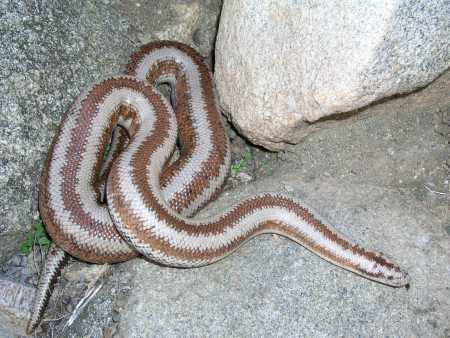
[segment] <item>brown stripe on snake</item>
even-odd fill
[[[229,143],[217,105],[211,73],[203,58],[193,49],[180,43],[168,41],[161,41],[147,44],[141,47],[139,51],[132,55],[131,60],[127,68],[127,73],[141,79],[145,79],[151,83],[169,83],[175,93],[176,108],[175,112],[177,117],[179,138],[182,148],[182,155],[177,162],[165,169],[161,177],[161,186],[170,191],[169,183],[175,181],[172,185],[176,187],[175,172],[180,177],[190,175],[190,182],[184,184],[184,188],[173,194],[171,207],[178,211],[184,209],[183,215],[192,215],[202,206],[219,194],[221,185],[228,173],[230,158]],[[199,96],[204,113],[202,117],[207,124],[201,125],[197,122],[191,120],[200,117],[192,112],[195,96]],[[194,72],[188,70],[190,61],[198,78],[198,89],[192,78]],[[188,160],[199,168],[193,173],[186,169]],[[195,153],[207,153],[201,161],[194,161]],[[205,130],[210,131],[210,136],[202,136]],[[149,59],[151,59],[152,67],[148,67]],[[171,74],[169,78],[164,75]],[[182,174],[185,169],[186,174]]]
[[[68,211],[62,204],[54,208],[49,204],[50,197],[49,190],[52,183],[60,178],[62,174],[68,167],[64,167],[71,156],[76,161],[80,161],[79,157],[83,154],[81,148],[64,158],[64,154],[58,154],[56,163],[64,162],[56,172],[56,178],[49,179],[50,168],[50,164],[55,162],[54,150],[56,145],[61,148],[61,134],[69,123],[71,128],[75,125],[74,121],[69,119],[73,115],[79,114],[83,108],[88,115],[82,118],[89,120],[89,109],[95,111],[98,107],[93,104],[88,105],[86,101],[93,96],[92,90],[87,90],[85,94],[80,95],[76,102],[70,110],[63,118],[59,129],[52,144],[41,179],[40,207],[41,213],[48,230],[55,242],[63,247],[69,252],[82,259],[93,262],[107,262],[122,261],[134,256],[136,253],[129,250],[128,245],[123,255],[123,241],[119,238],[109,242],[111,251],[118,250],[117,247],[121,247],[119,254],[115,253],[100,257],[98,253],[99,250],[105,250],[105,246],[100,246],[91,240],[97,238],[103,239],[108,238],[115,232],[106,231],[106,235],[98,231],[104,231],[104,227],[100,227],[94,222],[90,224],[93,228],[72,224],[73,227],[79,227],[80,231],[88,230],[81,239],[91,241],[87,244],[91,248],[86,250],[86,246],[81,246],[86,242],[80,244],[76,237],[77,231],[68,233],[63,230],[59,231],[57,229],[63,225],[57,215],[58,211],[63,213]],[[169,199],[170,205],[176,205],[177,198],[182,199],[177,209],[187,215],[191,214],[207,201],[208,195],[212,197],[219,192],[227,172],[230,158],[227,138],[224,137],[225,133],[222,133],[223,142],[220,149],[215,148],[216,157],[221,158],[222,163],[217,163],[224,168],[222,175],[216,178],[211,176],[212,183],[206,181],[204,187],[206,191],[204,200],[196,200],[189,197],[189,191],[184,190],[183,194],[178,194],[177,188],[183,190],[185,186],[175,186]],[[104,202],[106,196],[101,196],[103,191],[102,186],[105,179],[102,174],[109,171],[110,160],[117,155],[111,152],[104,164],[99,179],[94,180],[94,185],[91,189],[96,197],[96,202]],[[35,316],[32,317],[29,328],[32,330],[38,325],[44,308],[43,304],[47,301],[43,295],[49,295],[47,290],[38,289],[34,310]],[[189,124],[194,122],[189,114],[203,114],[214,117],[217,113],[216,109],[212,114],[201,109],[194,110],[189,109],[188,114],[184,114],[184,119],[179,121],[180,125],[185,126],[184,132],[193,135],[195,134],[189,131]],[[49,263],[59,259],[60,255],[64,255],[64,251],[60,250],[57,254],[53,254],[53,249],[48,256]],[[99,150],[96,154],[97,163],[94,167],[92,176],[97,177],[99,168],[98,161],[103,151]],[[175,165],[172,165],[172,172],[163,176],[171,179],[177,175],[179,171]],[[102,140],[99,144],[98,148],[104,148],[105,144],[105,135],[109,133],[109,128],[99,136]],[[186,56],[189,58],[193,56],[200,60],[201,58],[193,49],[185,48],[192,54]],[[177,90],[188,99],[191,98],[188,92],[183,93],[186,86],[182,86]],[[147,65],[151,70],[148,74],[151,79],[151,71],[160,72],[160,69],[153,67],[151,63]],[[185,200],[191,200],[190,206],[191,210],[184,210]],[[41,279],[52,280],[55,278],[48,276],[47,271],[41,277]],[[189,150],[184,153],[181,157],[189,158],[193,152]],[[211,86],[211,78],[209,72],[203,75]],[[73,194],[78,186],[72,186],[72,189],[66,189],[69,194]],[[188,167],[189,161],[181,158],[179,162]],[[220,117],[215,117],[216,121],[210,124],[214,126],[217,125],[217,121],[221,122]],[[171,68],[169,67],[163,71],[170,75]],[[207,109],[216,108],[207,103],[205,104]],[[188,185],[191,178],[188,175],[185,184]],[[181,135],[187,140],[196,138]],[[119,147],[120,149],[125,141],[119,141]],[[197,163],[194,164],[202,171],[202,166]],[[105,208],[101,205],[97,205],[99,211]],[[69,133],[63,143],[68,142],[67,138],[72,134]],[[191,108],[191,104],[187,101],[186,107]],[[200,99],[206,101],[210,99],[202,97]],[[209,95],[210,91],[205,89],[205,92]],[[46,283],[41,283],[40,289]],[[61,197],[63,201],[69,199]],[[191,69],[190,72],[195,72],[195,69]],[[75,206],[79,207],[78,200]],[[181,74],[180,77],[185,76],[187,74]],[[121,106],[117,109],[122,109],[125,107]],[[202,66],[202,69],[207,69],[207,67]],[[76,179],[73,183],[79,183]],[[65,215],[71,219],[71,215]],[[113,145],[116,140],[112,139]],[[51,273],[56,274],[54,269]],[[77,135],[71,137],[76,139]],[[181,176],[185,173],[181,171]],[[83,218],[87,220],[88,216]],[[92,235],[98,235],[93,238]],[[154,76],[155,79],[159,77]]]
[[[297,217],[297,223],[308,223],[303,229],[293,224],[287,224],[279,221],[274,213],[263,218],[246,232],[237,236],[227,243],[216,248],[211,247],[201,250],[197,248],[177,246],[175,238],[165,238],[152,232],[142,226],[143,221],[137,217],[132,206],[127,202],[123,193],[116,193],[113,188],[120,185],[120,178],[112,172],[110,183],[110,193],[113,197],[112,204],[118,203],[110,210],[120,210],[116,224],[124,224],[118,228],[126,227],[124,234],[136,247],[147,246],[165,255],[165,260],[159,260],[163,264],[192,267],[209,264],[224,257],[233,251],[248,239],[262,233],[277,233],[296,241],[330,262],[371,279],[395,286],[400,286],[407,282],[407,275],[380,254],[367,250],[349,242],[332,230],[331,226],[326,225],[303,205],[288,198],[275,194],[266,194],[254,197],[243,202],[214,221],[206,222],[190,222],[167,212],[152,193],[146,189],[142,182],[147,181],[141,174],[145,172],[142,168],[149,164],[144,161],[133,161],[131,165],[133,169],[132,174],[134,184],[138,189],[139,193],[145,200],[145,205],[151,206],[156,219],[162,220],[173,228],[179,233],[184,232],[187,236],[205,236],[205,242],[214,243],[214,237],[220,236],[227,228],[240,227],[240,221],[255,211],[272,208],[284,213],[294,213]],[[344,251],[349,252],[354,260],[336,254],[320,241],[315,240],[311,237],[310,232],[316,232],[321,234],[325,240],[332,241]],[[143,153],[151,153],[151,141],[141,148],[141,152],[136,151],[136,158],[142,159]],[[372,262],[373,266],[369,268],[358,262],[358,255]],[[384,274],[377,270],[376,265],[383,267],[389,272]],[[161,124],[156,130],[161,131]],[[155,135],[155,137],[163,137],[164,135]],[[155,259],[153,255],[148,258]]]
[[[175,103],[175,113],[177,117],[178,137],[179,149],[180,155],[175,161],[167,166],[160,176],[160,184],[162,188],[167,187],[170,181],[175,175],[179,175],[182,169],[186,167],[188,161],[192,158],[194,151],[198,151],[198,140],[197,133],[193,126],[194,123],[191,117],[193,113],[191,105],[189,104],[190,100],[186,76],[178,64],[173,61],[163,61],[156,64],[150,69],[146,80],[150,83],[163,83],[160,79],[164,79],[167,75],[174,75],[175,86],[171,85],[171,99]],[[189,210],[188,208],[194,199],[200,195],[203,190],[205,185],[199,184],[197,176],[195,177],[188,186],[184,187],[181,193],[179,192],[175,198],[171,200],[170,207],[179,212],[182,210]],[[187,214],[193,214],[198,210],[193,210]],[[218,175],[211,172],[211,177]],[[205,172],[210,172],[207,167]],[[198,208],[202,207],[199,204]]]
[[[392,286],[401,286],[407,284],[407,275],[380,254],[363,249],[340,236],[331,226],[325,223],[299,202],[277,195],[266,194],[252,198],[240,204],[224,215],[202,221],[184,218],[167,206],[159,188],[158,176],[175,142],[174,117],[168,116],[169,112],[158,106],[154,108],[155,117],[151,133],[147,133],[143,127],[139,128],[136,133],[131,135],[130,148],[113,165],[107,187],[109,199],[108,204],[113,221],[126,240],[142,254],[150,259],[169,266],[192,267],[213,263],[230,253],[251,236],[268,231],[267,225],[271,224],[270,231],[278,233],[290,238],[309,248],[322,257],[342,267],[367,277]],[[276,229],[273,224],[280,224]]]
[[[76,238],[71,234],[61,232],[59,228],[60,223],[56,215],[57,211],[50,207],[48,187],[49,187],[49,171],[44,169],[41,179],[41,186],[39,200],[39,205],[40,213],[45,225],[47,231],[50,235],[55,243],[69,253],[76,257],[79,252],[83,252],[83,248],[79,244]],[[106,258],[107,262],[111,259],[115,261],[124,261],[136,256],[136,253],[130,250],[131,255],[107,256]],[[89,262],[98,262],[98,257],[95,253],[88,250],[83,257],[83,259]],[[53,151],[54,145],[52,145],[47,161],[49,163],[53,161]],[[58,138],[59,132],[55,139],[56,140]],[[45,169],[50,166],[45,165]]]
[[[178,141],[180,148],[180,157],[174,162],[166,167],[160,178],[160,184],[162,188],[166,187],[174,175],[186,166],[186,162],[192,157],[194,152],[198,147],[197,132],[193,126],[192,113],[192,108],[189,103],[191,99],[188,89],[187,78],[183,71],[178,64],[173,61],[161,61],[150,69],[146,79],[150,83],[162,83],[168,75],[174,75],[175,88],[171,92],[171,100],[175,102],[175,113],[177,117]],[[171,205],[177,212],[179,207]],[[190,202],[182,201],[181,204],[185,205]]]
[[[93,262],[117,262],[136,256],[135,249],[150,259],[170,266],[193,267],[212,263],[222,258],[256,235],[269,232],[283,235],[301,244],[330,262],[368,278],[396,287],[407,285],[408,275],[379,253],[364,249],[347,240],[301,202],[276,194],[264,194],[245,200],[222,215],[202,220],[193,220],[179,214],[190,215],[218,193],[229,170],[230,157],[228,140],[216,105],[211,74],[202,57],[189,47],[174,42],[160,42],[146,45],[132,57],[128,70],[135,77],[110,78],[96,85],[80,97],[63,119],[50,151],[41,180],[40,210],[48,231],[57,245],[78,258]],[[109,214],[101,201],[99,188],[104,180],[101,173],[109,170],[109,163],[103,163],[103,155],[113,129],[118,123],[126,129],[130,138],[124,151],[118,155],[110,154],[114,158],[107,184],[107,199]],[[166,100],[149,85],[135,78],[160,83],[169,83],[174,93],[175,115]],[[48,293],[40,288],[34,310],[40,312],[32,317],[29,327],[32,331],[39,323]],[[180,126],[182,150],[180,159],[166,168],[176,142],[178,122]],[[61,251],[55,251],[53,262],[59,262],[65,254]],[[133,248],[124,242],[117,229]],[[50,275],[44,276],[48,280],[54,279]]]
[[[86,148],[90,146],[89,139],[94,120],[99,113],[97,108],[105,96],[115,88],[107,83],[103,86],[94,86],[87,97],[80,103],[79,114],[76,110],[63,121],[67,121],[72,118],[76,127],[76,132],[72,131],[69,135],[64,135],[62,131],[54,141],[59,147],[50,152],[50,156],[59,156],[50,161],[50,166],[44,170],[44,181],[41,187],[41,200],[40,208],[48,232],[54,241],[68,253],[85,261],[99,263],[124,261],[136,256],[136,252],[126,246],[109,217],[106,206],[95,200],[91,201],[96,211],[86,210],[82,200],[82,190],[89,188],[84,186],[86,184],[94,188],[96,179],[99,175],[104,153],[108,142],[106,134],[111,135],[112,128],[117,124],[119,116],[114,113],[108,125],[103,128],[97,151],[90,151],[90,161],[94,171],[88,175],[79,174],[84,159],[89,153]],[[56,174],[62,175],[59,189],[53,186],[58,183],[47,181],[52,170]],[[69,233],[61,222],[70,220],[79,230]],[[92,212],[102,213],[103,220],[94,218]],[[63,123],[60,131],[71,130]],[[55,169],[59,161],[61,166],[60,171]],[[66,146],[64,153],[57,151]],[[63,211],[69,215],[62,215]],[[136,90],[143,89],[137,86]]]

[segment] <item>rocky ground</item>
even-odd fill
[[[248,152],[252,154],[230,181],[222,197],[207,209],[206,213],[218,212],[243,197],[259,191],[281,191],[301,198],[318,210],[335,224],[339,230],[362,243],[381,250],[395,258],[411,275],[411,289],[395,289],[374,283],[332,266],[290,241],[270,235],[253,240],[224,261],[208,267],[190,270],[179,270],[157,266],[143,260],[137,260],[114,266],[101,291],[72,326],[60,334],[65,337],[157,337],[194,336],[249,337],[272,336],[344,337],[446,337],[450,335],[450,217],[449,212],[448,121],[450,106],[450,72],[423,91],[377,104],[345,120],[327,122],[328,127],[312,135],[305,142],[278,156],[247,146],[239,138],[234,139],[236,162]],[[97,273],[86,279],[88,271],[100,268],[77,262],[69,268],[59,287],[48,318],[68,316],[74,305],[83,295],[79,287],[69,287],[77,284],[85,289]],[[61,319],[47,324],[49,331],[59,332],[65,321]]]
[[[291,146],[285,153],[268,153],[249,145],[232,131],[234,164],[231,177],[222,196],[202,213],[215,214],[243,197],[261,191],[280,191],[302,199],[330,220],[341,232],[367,246],[379,249],[395,259],[411,276],[411,289],[394,289],[364,279],[329,264],[294,243],[277,236],[267,235],[253,240],[225,260],[204,268],[183,270],[161,267],[139,259],[107,268],[73,261],[65,271],[55,291],[45,319],[44,330],[36,337],[255,337],[268,336],[312,337],[450,337],[450,170],[449,166],[450,76],[449,70],[425,89],[410,95],[389,99],[339,119],[330,118],[319,122],[317,130],[299,145]],[[12,280],[26,284],[35,284],[34,261],[39,262],[39,254],[21,259],[16,246],[9,251],[12,258],[2,265],[2,274]],[[115,49],[121,54],[88,67],[92,55],[77,66],[80,70],[92,67],[95,74],[76,84],[64,84],[72,89],[68,95],[73,97],[84,82],[101,75],[108,66],[117,63],[117,68],[126,61],[126,52],[116,43],[106,42],[107,49]],[[101,286],[100,290],[70,326],[66,323],[85,293]],[[118,19],[123,8],[116,2],[103,1],[100,5],[106,16]],[[148,30],[138,34],[126,29],[122,34],[132,40],[137,36],[147,37]],[[51,140],[41,137],[38,146],[44,148]],[[15,157],[11,147],[9,161],[20,163]],[[136,21],[143,20],[139,10],[134,10]],[[84,10],[84,15],[97,15],[98,11]],[[127,23],[111,20],[111,27]],[[61,106],[68,104],[70,98],[65,98]],[[139,42],[128,42],[131,47]]]

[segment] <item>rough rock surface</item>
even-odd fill
[[[235,166],[254,179],[249,184],[229,184],[223,195],[206,210],[207,214],[220,212],[239,199],[259,191],[274,190],[297,196],[316,208],[342,232],[361,243],[380,250],[395,258],[411,275],[411,289],[393,289],[364,279],[329,264],[294,243],[276,236],[266,235],[251,241],[227,259],[207,267],[195,269],[172,269],[137,260],[114,266],[114,271],[96,298],[72,326],[60,336],[72,338],[81,337],[211,337],[445,337],[450,336],[450,215],[448,206],[450,195],[450,169],[445,165],[449,157],[448,134],[450,130],[450,71],[427,88],[414,94],[375,105],[345,120],[327,122],[327,127],[308,137],[307,142],[291,147],[286,153],[275,156],[244,146],[241,153],[251,152],[251,159]],[[55,332],[65,323],[65,319],[51,322]],[[49,318],[60,318],[68,312],[47,313]],[[73,293],[73,287],[57,290],[58,294]],[[240,153],[236,146],[236,137],[232,149]]]
[[[12,337],[18,335],[24,335],[29,313],[31,309],[35,290],[33,287],[18,283],[11,280],[1,275],[0,276],[0,337]]]
[[[285,148],[285,143],[296,143],[311,131],[307,123],[332,114],[353,111],[377,100],[397,94],[409,92],[424,86],[444,71],[450,64],[450,0],[426,0],[364,1],[358,0],[344,1],[287,1],[255,0],[243,1],[232,0],[224,2],[216,46],[215,76],[222,106],[237,129],[252,142],[273,150]]]
[[[237,336],[298,336],[321,337],[351,336],[372,337],[445,337],[450,335],[450,247],[450,218],[448,204],[450,173],[444,168],[448,155],[448,124],[450,120],[450,73],[448,72],[423,91],[364,109],[360,114],[341,121],[324,121],[326,127],[300,144],[279,155],[266,153],[246,145],[235,135],[233,145],[236,161],[227,191],[207,212],[217,212],[244,196],[262,190],[282,191],[299,197],[312,205],[346,234],[361,243],[381,250],[392,256],[410,272],[412,279],[411,290],[389,288],[363,279],[334,267],[311,254],[299,246],[276,236],[265,236],[250,242],[227,259],[206,268],[190,270],[169,269],[139,260],[113,266],[113,276],[106,277],[101,291],[70,327],[62,330],[69,316],[89,285],[102,272],[101,268],[78,262],[68,267],[52,298],[44,327],[47,331],[35,337],[105,338],[112,337]],[[3,225],[18,224],[24,230],[30,221],[30,212],[36,212],[36,182],[44,155],[63,112],[87,83],[117,71],[127,60],[129,52],[141,43],[140,38],[150,35],[150,27],[138,32],[134,24],[145,21],[160,23],[149,14],[173,18],[171,6],[159,13],[143,9],[141,0],[141,11],[121,7],[121,0],[78,3],[70,1],[48,2],[47,8],[39,1],[17,2],[0,2],[1,56],[6,67],[0,67],[1,151],[0,175],[1,205],[8,208],[1,219]],[[19,244],[10,244],[3,231],[0,235],[0,250],[10,245],[17,249]],[[191,3],[196,1],[174,1],[173,5]],[[10,131],[13,125],[14,119],[22,121]]]
[[[176,40],[195,47],[202,55],[210,57],[216,34],[216,28],[219,16],[221,5],[221,0],[197,0],[183,1],[175,0],[167,1],[153,0],[142,2],[134,0],[113,1],[118,10],[127,17],[130,29],[134,36],[133,41],[145,42],[157,40]]]
[[[37,1],[0,1],[0,58],[3,62],[0,71],[0,184],[0,265],[16,252],[27,231],[38,216],[37,207],[38,183],[44,158],[62,115],[80,92],[90,83],[111,74],[117,74],[128,61],[128,56],[143,43],[160,38],[171,38],[196,46],[207,56],[212,49],[212,38],[215,34],[214,25],[220,9],[220,1],[215,0],[183,1],[148,1],[144,3],[137,1],[92,1],[80,3],[73,1],[64,0],[47,2]],[[161,22],[172,22],[177,24],[170,30],[168,25],[161,27]],[[178,25],[184,17],[189,18],[184,25]]]

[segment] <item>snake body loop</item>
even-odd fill
[[[216,104],[211,74],[202,57],[189,47],[179,43],[164,41],[145,45],[132,56],[125,75],[107,79],[95,85],[79,97],[62,121],[49,153],[42,176],[40,196],[40,210],[48,232],[56,244],[66,252],[82,260],[97,263],[113,263],[127,260],[140,254],[153,261],[173,267],[195,267],[213,263],[225,257],[251,238],[263,233],[276,233],[291,239],[332,263],[370,279],[396,287],[408,284],[408,275],[380,253],[371,251],[349,241],[311,209],[299,201],[276,193],[266,193],[248,198],[222,214],[205,219],[191,218],[199,208],[218,195],[229,170],[230,160],[229,142]],[[48,294],[41,289],[38,293],[36,311],[41,313],[30,321],[29,332],[37,326],[43,311],[42,303],[48,301]],[[172,106],[154,87],[161,84],[169,84]],[[171,158],[178,139],[181,154],[174,162]],[[110,142],[111,149],[105,160],[106,148]]]

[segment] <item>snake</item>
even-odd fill
[[[267,192],[246,198],[216,216],[199,217],[195,214],[220,194],[230,169],[231,158],[229,141],[216,96],[212,73],[204,58],[194,49],[182,43],[171,41],[156,41],[141,46],[131,57],[124,74],[106,78],[92,85],[79,95],[63,117],[52,143],[41,176],[39,198],[39,210],[47,231],[53,241],[41,274],[27,331],[32,333],[40,324],[54,284],[69,256],[88,262],[101,264],[122,262],[140,256],[152,262],[171,267],[190,268],[204,266],[219,261],[256,236],[268,233],[281,235],[303,246],[330,263],[374,281],[393,287],[409,286],[409,275],[382,253],[362,247],[347,238],[309,206],[297,199],[280,193]],[[169,93],[162,96],[160,88],[166,88]]]

